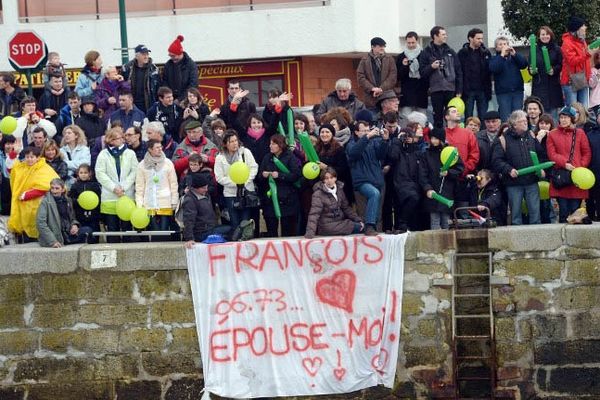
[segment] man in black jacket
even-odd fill
[[[0,118],[9,115],[14,115],[20,111],[20,103],[26,96],[24,91],[20,87],[15,84],[15,78],[13,74],[9,72],[0,73]]]
[[[500,114],[496,111],[488,111],[483,116],[483,120],[486,128],[480,131],[476,135],[480,153],[479,159],[476,170],[480,171],[483,169],[492,169],[491,163],[494,143],[501,125]]]
[[[228,82],[228,96],[226,101],[220,108],[220,112],[219,116],[225,123],[227,127],[235,129],[237,123],[240,127],[245,127],[248,121],[249,116],[256,113],[256,105],[246,96],[250,93],[241,87],[239,80],[233,79]]]
[[[316,110],[315,117],[317,124],[320,124],[320,118],[330,110],[337,107],[344,107],[353,117],[358,112],[366,108],[363,102],[358,99],[353,91],[352,92],[351,80],[347,78],[339,78],[335,84],[335,90],[329,93],[323,100]]]
[[[141,44],[135,47],[135,58],[121,67],[121,74],[125,80],[129,80],[131,86],[131,90],[134,98],[134,103],[141,111],[146,112],[156,99],[158,89],[160,85],[160,76],[158,67],[153,63],[152,58],[148,55],[151,51],[145,45]]]
[[[184,197],[182,203],[184,228],[183,229],[183,238],[185,242],[185,247],[191,249],[196,242],[201,242],[206,239],[209,235],[221,235],[224,239],[228,240],[231,232],[231,227],[227,225],[217,225],[217,217],[212,205],[210,197],[208,193],[209,179],[205,174],[192,174],[190,190]]]
[[[178,35],[175,41],[172,42],[168,49],[168,53],[170,60],[165,63],[162,83],[172,89],[174,97],[180,102],[186,98],[186,90],[189,88],[198,88],[198,68],[196,64],[184,50],[181,44],[185,38],[181,35]]]
[[[179,134],[179,129],[182,122],[183,114],[183,109],[174,103],[174,95],[172,90],[167,87],[160,87],[157,92],[158,100],[148,111],[147,116],[149,122],[158,121],[162,123],[166,133],[177,141],[180,141]]]
[[[464,44],[462,49],[457,53],[461,64],[464,77],[468,77],[468,79],[464,79],[463,90],[463,99],[465,103],[465,119],[472,116],[476,102],[477,106],[477,116],[481,118],[486,113],[491,95],[491,74],[489,70],[489,63],[491,56],[491,52],[483,45],[483,31],[478,28],[474,28],[469,31],[467,36],[468,42]]]
[[[463,89],[463,77],[461,64],[454,50],[447,45],[447,34],[445,28],[440,26],[436,26],[431,29],[431,43],[421,53],[418,58],[419,64],[419,72],[422,79],[428,80],[434,119],[434,126],[439,128],[443,127],[444,119],[444,111],[447,104],[454,96],[461,96]]]

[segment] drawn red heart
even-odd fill
[[[372,359],[371,364],[374,369],[381,375],[384,375],[384,370],[386,367],[388,363],[389,359],[389,354],[387,350],[383,349],[381,349],[380,353],[376,354]]]
[[[346,369],[342,367],[339,367],[333,370],[335,378],[341,381],[345,375],[346,371]]]
[[[323,361],[321,357],[315,357],[313,358],[307,357],[302,360],[303,369],[304,368],[311,377],[314,377],[317,373],[321,366]]]
[[[356,275],[351,270],[338,270],[329,278],[324,278],[318,281],[316,285],[316,290],[319,300],[334,307],[340,308],[350,313],[353,313],[353,301],[356,284]]]

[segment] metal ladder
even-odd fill
[[[452,320],[454,371],[456,394],[456,399],[495,399],[496,375],[496,360],[494,334],[494,326],[492,304],[492,286],[490,280],[492,273],[492,254],[488,252],[457,252],[454,256],[452,267],[453,284],[452,289]]]

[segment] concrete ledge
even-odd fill
[[[0,275],[22,275],[35,274],[44,272],[51,273],[69,273],[75,271],[78,267],[79,251],[83,245],[72,245],[57,249],[42,248],[36,243],[25,244],[5,247],[0,249]]]
[[[530,252],[555,250],[563,245],[563,230],[566,226],[562,224],[547,224],[545,225],[499,227],[488,231],[489,250],[494,251]]]
[[[86,271],[101,269],[108,269],[116,271],[161,270],[187,269],[187,264],[184,246],[182,242],[155,242],[153,243],[104,244],[90,245],[83,246],[80,251],[79,266]],[[116,262],[113,264],[108,263],[103,266],[96,255],[107,255],[110,259],[111,253],[116,253]]]
[[[584,249],[600,249],[600,224],[595,224],[589,225],[565,225],[565,240],[567,245]]]

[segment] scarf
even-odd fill
[[[70,228],[70,224],[67,199],[63,195],[57,196],[52,195],[55,201],[61,222],[61,231],[69,233]]]
[[[420,79],[419,66],[418,57],[422,50],[419,44],[414,50],[406,49],[404,52],[406,56],[409,61],[409,78]]]
[[[226,160],[230,165],[232,164],[240,159],[240,154],[242,150],[241,147],[239,150],[232,154],[228,151],[226,149],[223,153],[223,154]]]
[[[325,184],[323,185],[326,191],[327,192],[331,194],[335,199],[336,201],[338,200],[337,191],[337,185],[333,185],[335,186],[332,188],[330,188]]]
[[[346,128],[336,131],[334,138],[336,140],[343,146],[345,146],[351,138],[351,132],[349,127],[346,127]]]
[[[265,132],[265,128],[261,128],[257,131],[254,130],[250,128],[248,128],[247,131],[248,136],[252,137],[253,139],[258,140],[262,137]]]
[[[382,60],[384,56],[384,54],[383,54],[379,56],[375,55],[371,49],[370,53],[369,53],[372,58],[373,59],[378,70],[381,70],[382,64]]]
[[[108,147],[107,149],[110,155],[114,158],[117,175],[117,176],[120,182],[121,169],[120,158],[123,153],[127,148],[128,147],[123,144],[120,148],[114,147]]]
[[[147,152],[144,157],[143,159],[144,167],[145,168],[149,170],[153,170],[157,172],[161,170],[164,166],[166,158],[164,154],[161,151],[161,155],[157,157],[151,155]]]

